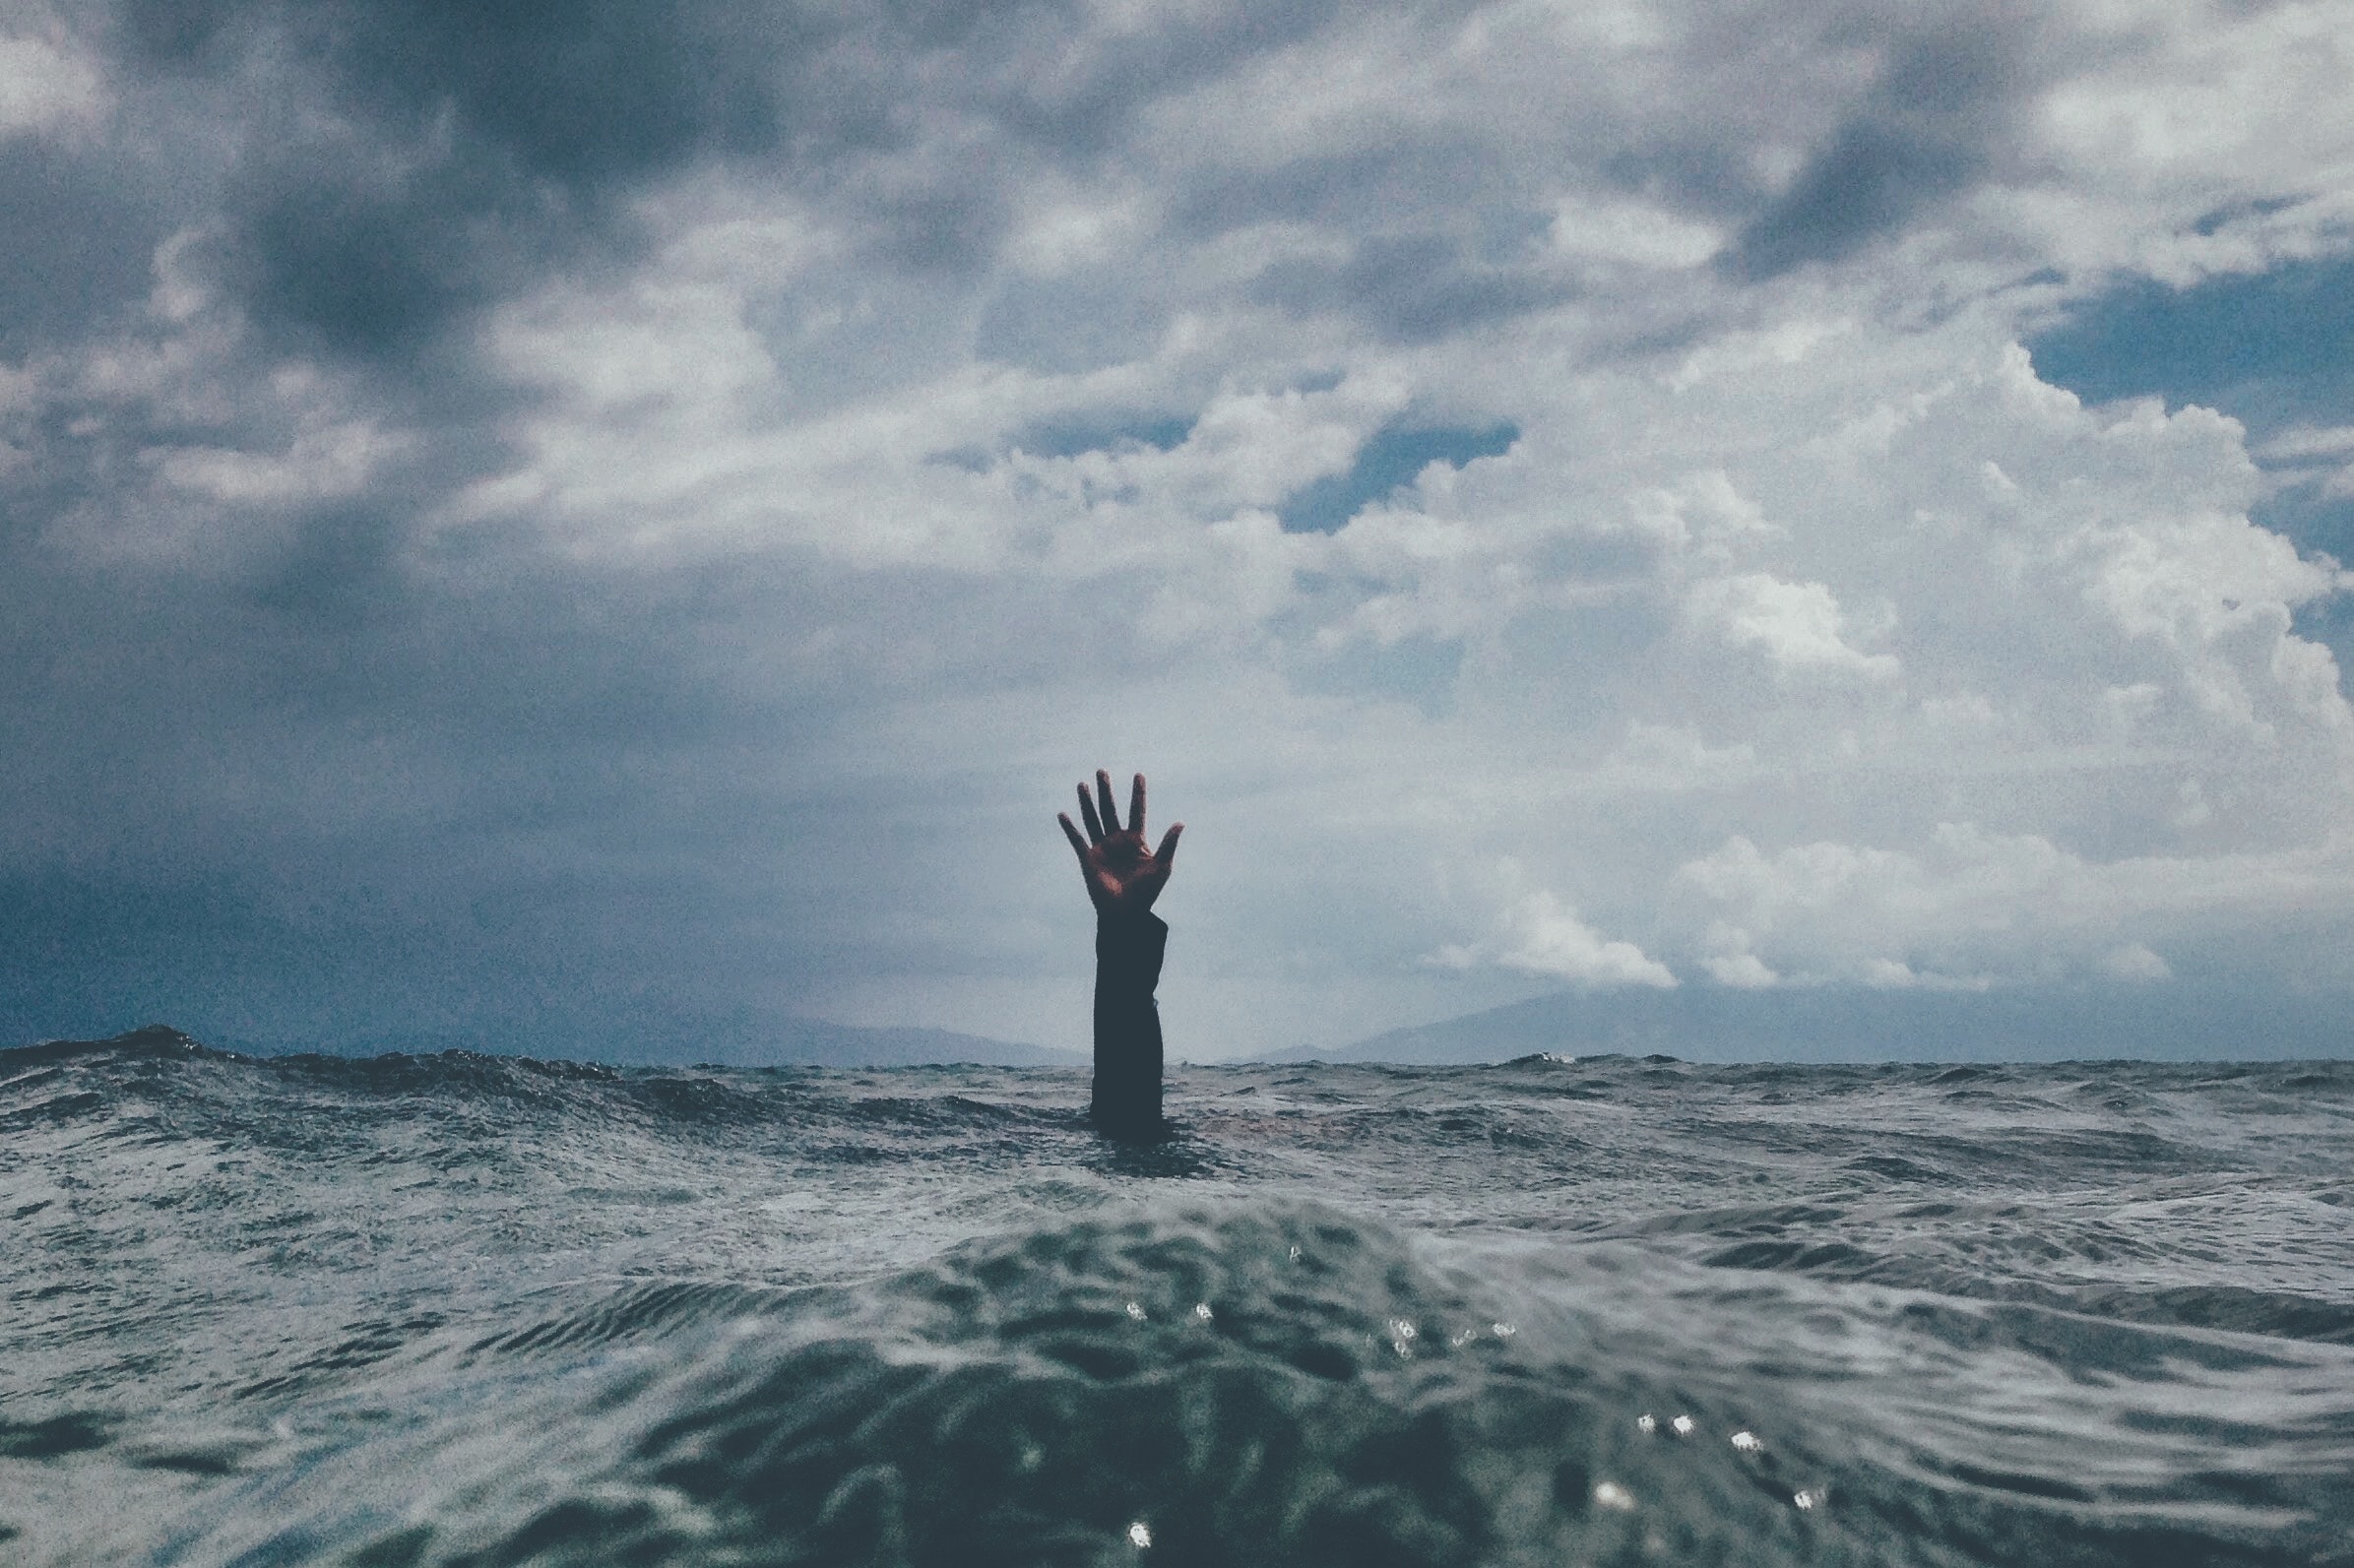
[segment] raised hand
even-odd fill
[[[1100,916],[1132,916],[1147,912],[1168,881],[1182,824],[1172,825],[1155,851],[1147,852],[1144,836],[1147,783],[1141,774],[1134,776],[1128,821],[1124,829],[1115,814],[1110,775],[1099,769],[1093,798],[1085,782],[1078,785],[1080,811],[1086,830],[1084,838],[1067,813],[1058,814],[1059,823],[1078,856],[1088,893]]]

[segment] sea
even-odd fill
[[[2354,1063],[1702,1066],[1666,1058],[1526,1058],[1495,1066],[1188,1066],[1171,1075],[1171,1137],[1145,1148],[1104,1142],[1084,1120],[1085,1075],[1056,1070],[626,1068],[480,1055],[242,1057],[159,1031],[0,1051],[0,1560],[13,1564],[1336,1565],[2354,1565]]]

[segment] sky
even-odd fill
[[[2064,988],[2341,998],[2354,1040],[2354,9],[2322,3],[1528,3],[538,0],[0,0],[0,1040],[95,1035],[153,1021],[263,1044],[575,1034],[585,1051],[795,1016],[1085,1045],[1091,917],[1053,815],[1094,768],[1150,774],[1153,824],[1183,819],[1162,1000],[1174,1053],[1203,1059],[1353,1038],[1556,991]]]

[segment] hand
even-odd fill
[[[1078,784],[1080,811],[1087,830],[1084,839],[1067,813],[1057,814],[1061,826],[1079,858],[1084,881],[1100,917],[1140,915],[1149,909],[1168,881],[1182,823],[1171,826],[1155,852],[1147,853],[1144,837],[1146,783],[1141,773],[1134,777],[1129,819],[1124,830],[1115,816],[1109,773],[1100,769],[1096,776],[1097,798],[1091,798],[1087,784]]]

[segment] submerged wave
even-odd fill
[[[0,1540],[30,1563],[2354,1563],[2354,1283],[2346,1065],[1701,1068],[1661,1060],[1525,1061],[1489,1069],[1248,1068],[1183,1071],[1172,1086],[1178,1136],[1148,1152],[1100,1144],[1077,1114],[1078,1075],[1008,1070],[631,1070],[487,1057],[248,1059],[158,1035],[0,1053],[0,1211],[14,1216],[0,1278]]]

